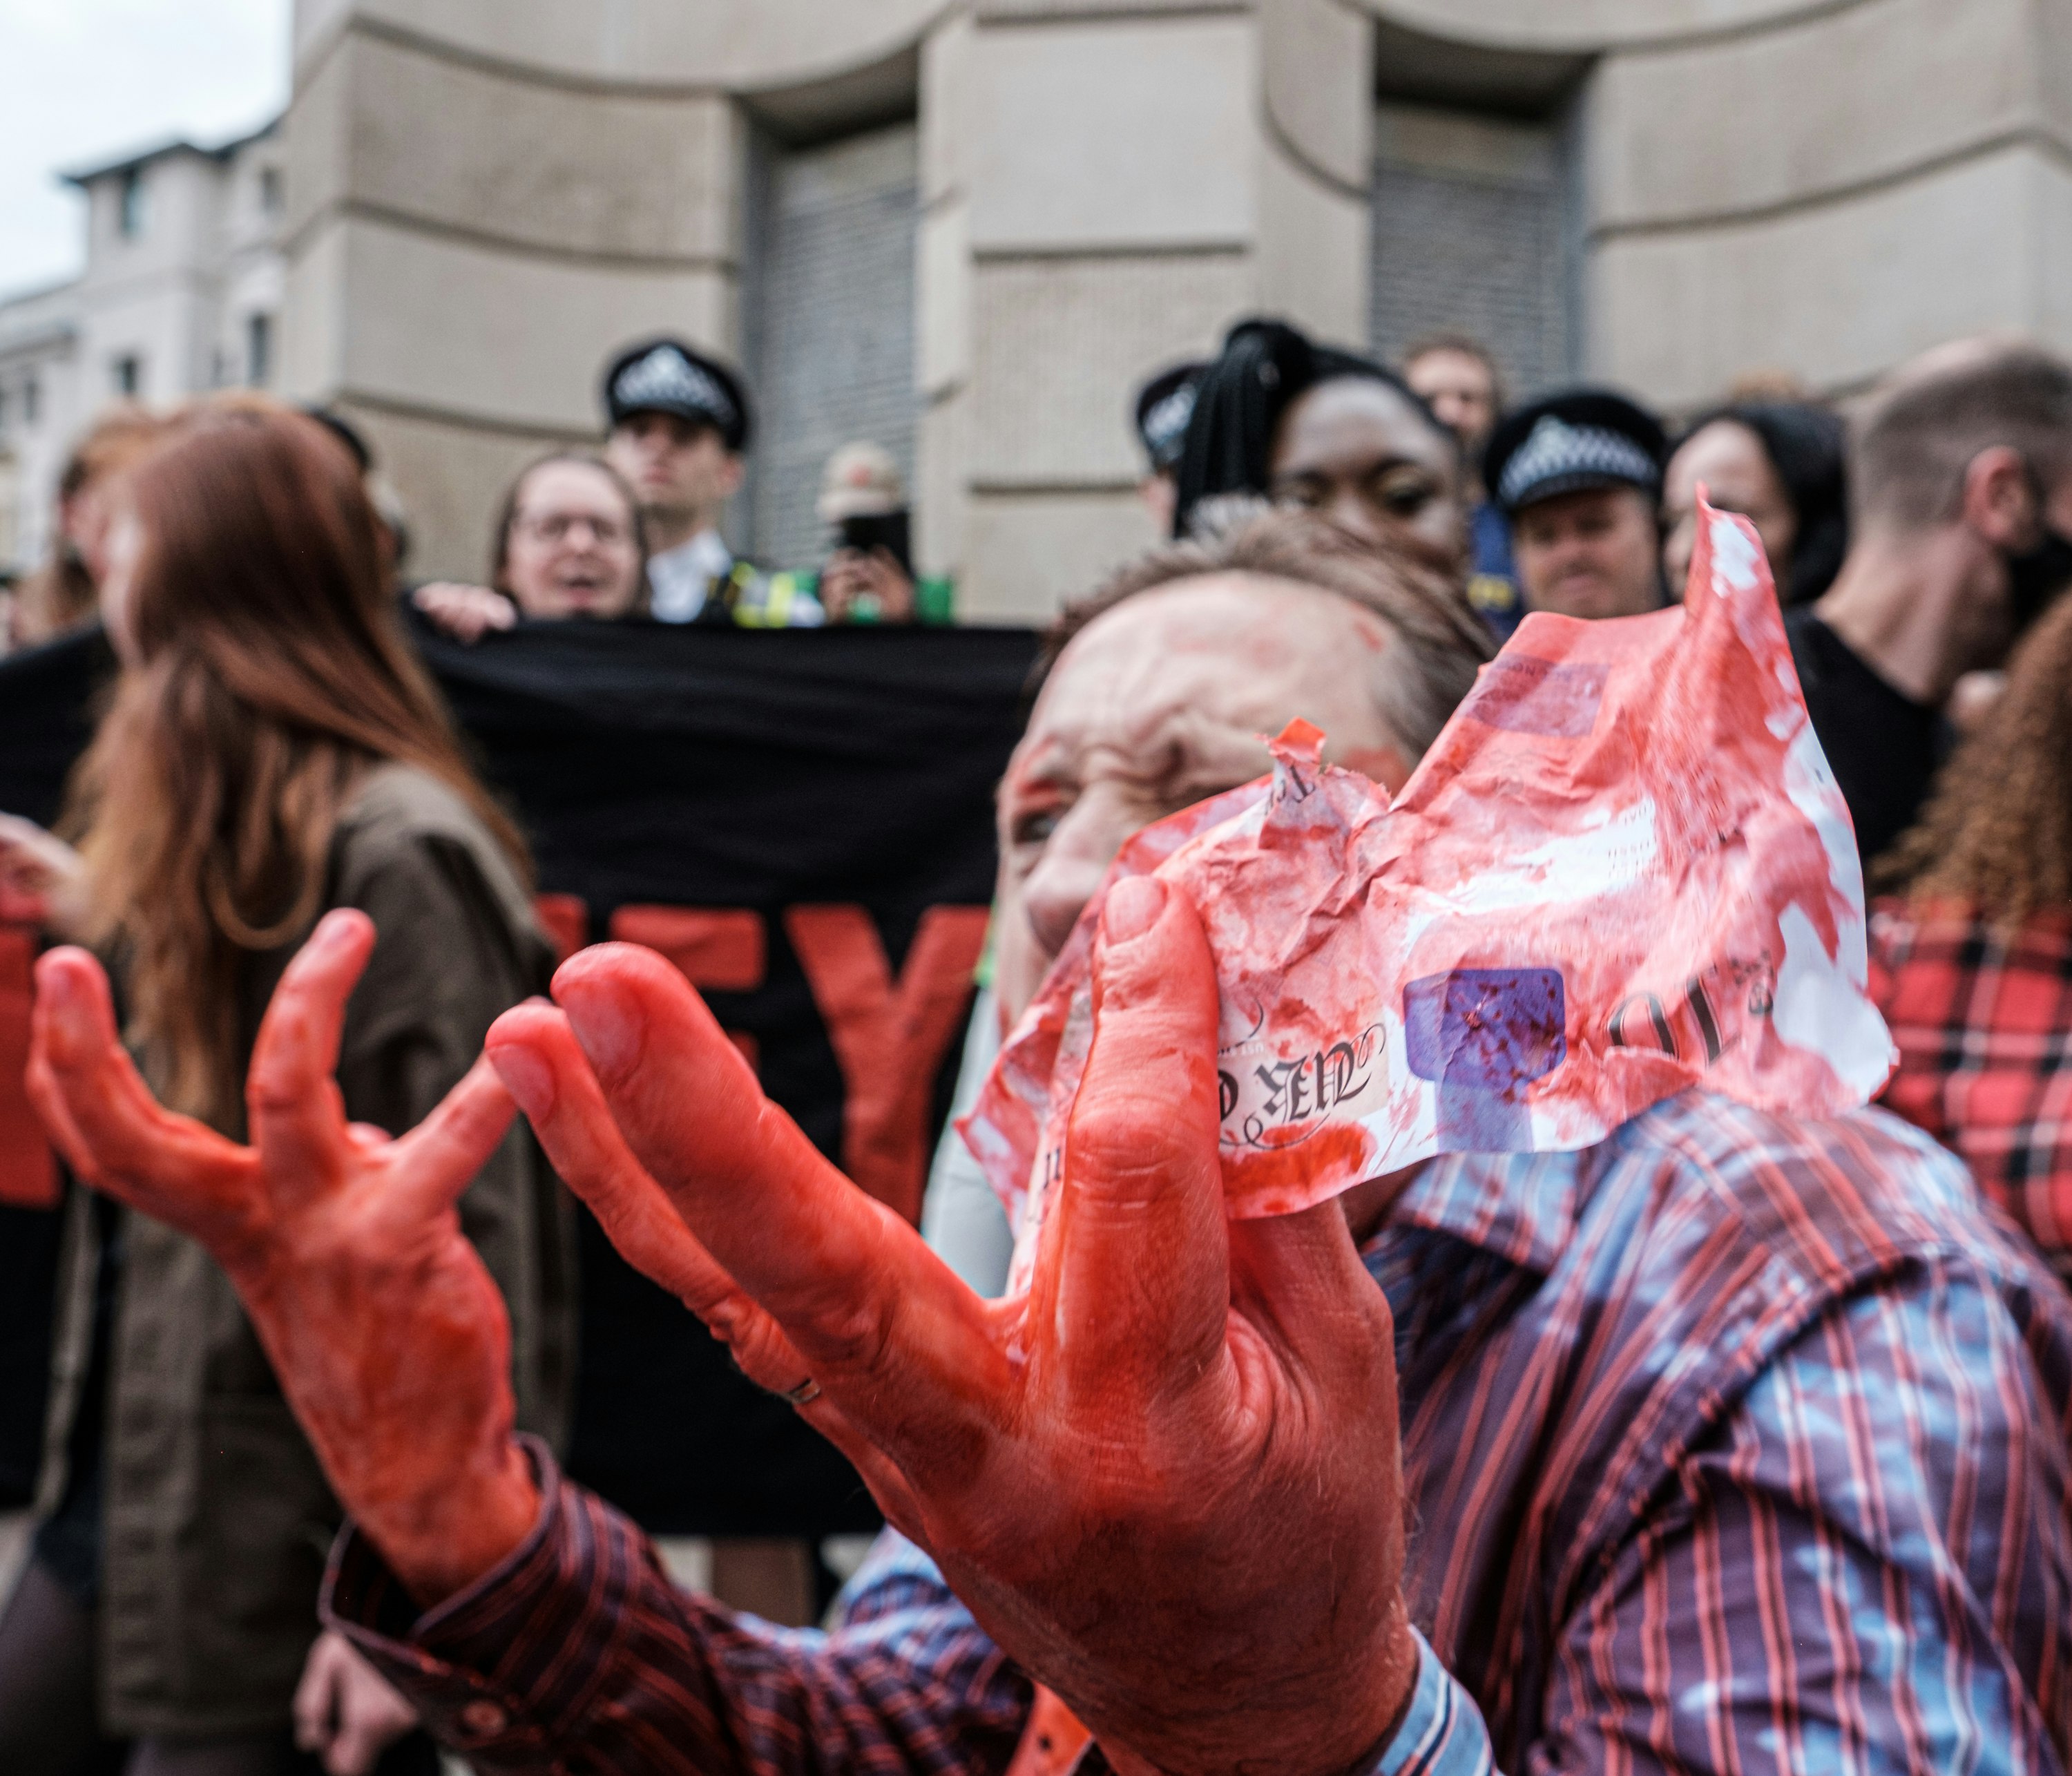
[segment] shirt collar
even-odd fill
[[[647,565],[655,616],[664,621],[683,622],[695,619],[705,603],[710,585],[732,573],[734,557],[717,531],[709,528],[673,548],[650,556]]]
[[[1393,1229],[1412,1225],[1442,1232],[1543,1276],[1552,1269],[1575,1231],[1579,1179],[1582,1166],[1598,1149],[1574,1153],[1447,1155],[1430,1161],[1392,1206],[1377,1238],[1385,1239]]]

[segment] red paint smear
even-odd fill
[[[1285,1202],[1285,1208],[1266,1208],[1266,1213],[1288,1212],[1301,1207],[1309,1181],[1324,1170],[1347,1174],[1352,1184],[1370,1178],[1377,1157],[1376,1143],[1363,1128],[1352,1123],[1326,1125],[1300,1143],[1272,1151],[1223,1149],[1222,1160],[1227,1192],[1263,1204]]]
[[[1753,529],[1741,519],[1718,519],[1752,571],[1716,574],[1708,508],[1684,606],[1644,617],[1592,623],[1536,614],[1500,657],[1496,702],[1539,733],[1493,726],[1463,709],[1394,799],[1354,773],[1319,766],[1313,734],[1293,730],[1276,748],[1276,774],[1145,829],[1124,847],[1108,878],[1154,871],[1182,890],[1202,916],[1219,975],[1223,1052],[1271,1069],[1378,1025],[1400,1042],[1404,983],[1463,968],[1559,970],[1567,1009],[1565,1060],[1524,1092],[1532,1117],[1523,1137],[1551,1149],[1586,1146],[1669,1093],[1698,1082],[1766,1109],[1807,1115],[1836,1114],[1863,1101],[1875,1024],[1858,1020],[1848,1079],[1823,1053],[1785,1042],[1769,1013],[1784,956],[1783,916],[1795,908],[1829,957],[1854,969],[1862,939],[1861,886],[1848,860],[1840,883],[1815,818],[1786,792],[1794,745],[1810,726]],[[1010,1206],[1050,1173],[1088,1049],[1090,950],[1106,886],[1094,898],[964,1125],[972,1149]],[[1398,1167],[1433,1151],[1433,1087],[1404,1079],[1397,1052],[1388,1088],[1304,1120],[1271,1155],[1223,1128],[1229,1207],[1240,1217],[1301,1207],[1356,1183],[1377,1158]],[[1835,832],[1847,834],[1847,812],[1831,779],[1807,774],[1799,789]],[[1371,1129],[1359,1144],[1326,1143],[1324,1129]]]

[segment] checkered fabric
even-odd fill
[[[2072,911],[2050,912],[2005,932],[1962,905],[1910,910],[1895,902],[1878,906],[1871,928],[1872,987],[1901,1054],[1883,1102],[1963,1157],[1985,1194],[2015,1219],[2062,1274],[2072,1280]]]

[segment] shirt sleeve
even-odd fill
[[[609,1771],[633,1776],[915,1772],[918,1776],[996,1776],[1005,1766],[1031,1703],[1030,1683],[985,1636],[923,1554],[888,1532],[845,1590],[832,1632],[783,1630],[676,1589],[635,1527],[594,1496],[561,1478],[543,1446],[528,1441],[543,1494],[541,1515],[528,1539],[496,1568],[440,1607],[420,1615],[371,1546],[349,1525],[334,1550],[321,1605],[326,1623],[345,1634],[416,1706],[431,1731],[481,1774]]]
[[[1371,1776],[1495,1776],[1491,1745],[1482,1719],[1470,1695],[1454,1680],[1420,1634],[1417,1638],[1420,1658],[1418,1678],[1408,1710]]]
[[[1589,1573],[1556,1638],[1519,1766],[1529,1771],[1967,1770],[1985,1776],[2062,1770],[2067,1691],[2062,1651],[2072,1583],[2063,1562],[2064,1456],[2058,1414],[2041,1396],[2016,1322],[1975,1279],[1924,1262],[1906,1276],[1853,1297],[1816,1322],[1764,1371],[1715,1433],[1679,1459],[1674,1490],[1651,1502],[1630,1535]]]

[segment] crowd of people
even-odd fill
[[[741,561],[722,535],[754,434],[742,378],[682,340],[643,340],[606,367],[603,443],[527,465],[495,514],[483,582],[405,585],[402,512],[347,421],[244,397],[102,420],[66,471],[51,559],[14,600],[16,646],[101,623],[119,672],[58,833],[0,821],[0,915],[43,928],[31,1092],[72,1177],[50,1428],[31,1560],[0,1621],[0,1770],[152,1775],[435,1768],[434,1738],[483,1770],[1063,1770],[1344,1772],[1786,1768],[2065,1770],[2072,1758],[2072,365],[2019,341],[1963,340],[1897,368],[1844,418],[1811,396],[1753,387],[1675,426],[1617,390],[1570,387],[1511,404],[1492,354],[1465,335],[1420,341],[1396,367],[1261,319],[1145,383],[1133,406],[1159,547],[1063,600],[999,796],[993,936],[956,1089],[963,1108],[1133,834],[1270,767],[1263,736],[1309,721],[1334,762],[1400,791],[1498,652],[1529,619],[1646,618],[1683,597],[1704,495],[1761,537],[1813,730],[1848,808],[1872,904],[1869,977],[1899,1054],[1881,1108],[1819,1120],[1684,1091],[1579,1153],[1449,1153],[1279,1220],[1223,1223],[1216,1144],[1215,985],[1195,913],[1153,880],[1120,883],[1100,915],[1096,1018],[1056,1225],[1025,1293],[1006,1294],[1016,1229],[954,1125],[943,1131],[919,1231],[854,1192],[783,1118],[682,980],[643,952],[604,945],[552,970],[523,836],[473,774],[405,620],[479,646],[520,623],[908,624],[926,614],[898,466],[868,442],[836,453],[817,504],[829,546],[813,575]],[[567,1186],[615,1241],[853,1462],[891,1525],[820,1631],[776,1627],[672,1586],[637,1528],[557,1469],[572,1364]]]

